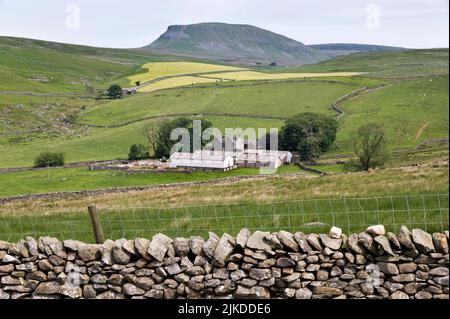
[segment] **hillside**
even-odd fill
[[[315,63],[328,59],[326,55],[290,38],[262,29],[248,25],[235,25],[220,23],[202,23],[191,25],[177,25],[169,26],[168,30],[155,41],[142,49],[153,53],[168,54],[227,62],[247,64],[261,63],[266,65],[275,62],[279,65],[299,65]]]
[[[118,81],[125,76],[139,72],[141,65],[146,62],[157,60],[163,60],[163,57],[157,57],[146,52],[134,50],[100,48],[51,42],[31,39],[7,37],[0,37],[0,90],[43,92],[82,92],[86,90],[85,85],[96,86],[112,81]]]
[[[309,47],[319,51],[328,56],[332,58],[334,57],[356,53],[369,52],[394,52],[398,51],[407,50],[405,48],[389,46],[375,45],[362,44],[346,43],[330,43],[326,44],[309,45]]]
[[[360,72],[367,72],[369,76],[388,78],[401,78],[416,77],[436,75],[449,75],[449,51],[447,47],[446,49],[429,49],[411,50],[391,52],[373,52],[357,53],[338,57],[312,65],[306,65],[301,67],[282,70],[276,72]]]

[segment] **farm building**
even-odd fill
[[[235,167],[234,160],[231,154],[226,152],[218,151],[195,151],[194,153],[190,153],[176,152],[171,155],[170,159],[169,168],[178,168],[196,170],[214,170],[227,171],[231,170]]]
[[[292,153],[283,151],[270,151],[254,149],[247,149],[244,151],[236,154],[236,159],[235,159],[237,167],[254,167],[258,168],[265,167],[277,168],[284,164],[288,164],[291,163],[293,157]]]
[[[122,90],[122,94],[125,95],[132,95],[136,93],[138,91],[134,88],[123,88]]]

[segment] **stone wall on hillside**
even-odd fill
[[[39,298],[95,298],[102,299],[125,298],[250,298],[254,299],[275,298],[318,299],[332,298],[407,299],[449,299],[449,273],[448,232],[430,234],[418,229],[410,230],[403,226],[398,235],[386,233],[382,225],[376,225],[359,234],[344,235],[339,228],[333,227],[328,234],[305,234],[298,232],[294,234],[284,231],[273,233],[258,231],[252,233],[244,228],[235,238],[225,233],[220,237],[211,232],[206,240],[200,237],[182,238],[170,238],[162,234],[157,234],[150,240],[144,238],[110,240],[101,245],[86,244],[72,240],[60,241],[50,237],[42,237],[37,240],[29,237],[15,244],[0,241],[0,299]]]

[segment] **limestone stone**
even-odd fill
[[[211,232],[209,232],[209,237],[207,241],[205,243],[203,247],[203,250],[206,256],[207,256],[210,258],[214,258],[214,253],[217,247],[220,240],[220,239],[215,233]]]
[[[405,292],[398,290],[399,291],[395,291],[389,298],[390,299],[409,299],[409,297]]]
[[[430,275],[435,276],[444,276],[449,275],[449,268],[447,267],[436,267],[438,268],[431,269],[429,272]]]
[[[342,233],[342,229],[338,227],[334,226],[330,229],[329,236],[330,238],[339,239],[341,239]]]
[[[372,225],[374,226],[369,226],[366,230],[367,233],[374,236],[384,236],[385,234],[385,229],[384,225]]]
[[[394,252],[393,252],[388,239],[384,236],[381,235],[376,237],[375,236],[374,240],[377,244],[378,242],[379,247],[381,247],[383,251],[384,252],[391,256],[395,256]]]
[[[312,249],[308,243],[306,235],[301,232],[298,232],[294,234],[294,238],[297,243],[298,243],[300,250],[304,252],[304,253],[308,253],[312,251]]]
[[[117,264],[123,265],[127,265],[130,262],[131,258],[130,253],[126,251],[123,247],[114,246],[111,250],[112,257],[114,262]]]
[[[410,263],[402,263],[398,265],[399,271],[399,272],[403,274],[404,273],[412,273],[416,271],[417,269],[417,264],[412,262]]]
[[[399,234],[397,237],[398,240],[402,246],[406,248],[411,250],[415,250],[415,247],[411,239],[412,235],[408,228],[406,226],[402,226],[401,225]]]
[[[327,247],[333,250],[337,250],[341,247],[342,243],[342,239],[340,239],[332,238],[327,235],[321,234],[320,237],[322,244]]]
[[[234,297],[240,299],[268,299],[270,298],[270,294],[269,290],[265,287],[256,286],[251,288],[247,288],[240,285],[239,284],[234,294]]]
[[[263,269],[252,268],[249,272],[249,277],[250,277],[257,280],[261,280],[268,279],[271,277],[272,273],[271,269]]]
[[[123,293],[127,295],[132,296],[143,295],[145,292],[146,291],[130,283],[127,283],[123,285]]]
[[[279,249],[283,249],[283,246],[278,238],[275,234],[269,234],[263,237],[265,238],[263,239],[271,248],[276,250]]]
[[[100,245],[94,245],[84,244],[78,247],[78,255],[82,261],[86,262],[95,260],[101,258],[102,248]]]
[[[432,238],[433,238],[433,242],[435,249],[438,253],[448,254],[449,253],[448,244],[448,239],[446,235],[441,233],[433,233]]]
[[[380,271],[387,275],[397,275],[399,274],[399,270],[396,264],[392,263],[382,262],[377,263],[378,268],[379,266]]]
[[[423,253],[427,253],[434,252],[435,250],[432,236],[426,232],[420,229],[413,229],[412,232],[412,236],[413,242],[416,248]]]
[[[175,252],[176,255],[179,256],[183,257],[188,255],[190,251],[190,243],[189,239],[185,238],[178,237],[173,239],[173,244]]]
[[[251,232],[246,228],[242,228],[244,229],[241,229],[236,238],[236,244],[242,248],[246,248],[247,242],[251,234]]]
[[[314,294],[320,295],[333,296],[339,296],[344,294],[343,290],[338,288],[334,288],[323,286],[317,286],[319,287],[314,287],[313,290]]]
[[[318,251],[322,251],[323,249],[319,239],[320,238],[319,235],[315,234],[309,234],[307,237],[307,241],[310,246],[312,246],[312,248]]]
[[[172,239],[167,236],[163,234],[159,233],[159,234],[154,235],[151,242],[150,241],[149,247],[147,252],[154,258],[159,261],[162,261],[172,243]]]
[[[293,234],[289,233],[291,232],[284,231],[282,230],[277,233],[278,238],[281,243],[290,250],[296,252],[300,251],[299,250],[299,246],[295,240]]]
[[[214,252],[214,258],[219,264],[219,265],[223,266],[225,265],[225,261],[230,257],[234,250],[233,239],[230,235],[225,233],[222,237],[218,243],[216,248]]]

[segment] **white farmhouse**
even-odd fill
[[[213,170],[228,171],[235,168],[235,162],[231,153],[227,153],[222,151],[196,151],[193,153],[176,152],[171,155],[170,159],[169,168],[178,168],[196,170]]]

